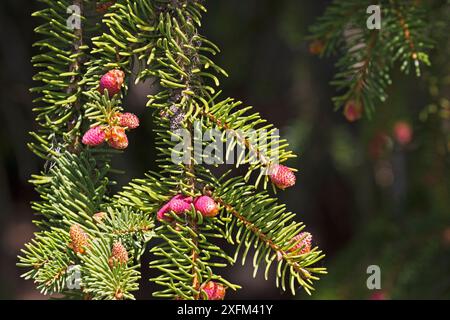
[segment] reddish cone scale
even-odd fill
[[[290,169],[287,167],[283,165],[275,165],[271,167],[270,172],[270,178],[273,184],[274,183],[278,188],[283,189],[285,189],[289,187],[294,186],[296,182],[296,178],[294,172]]]
[[[108,140],[107,139],[108,143],[112,148],[122,150],[122,149],[126,149],[128,146],[128,139],[124,128],[119,126],[113,126],[109,131],[107,136]]]
[[[217,204],[211,197],[207,196],[201,196],[197,198],[196,198],[194,202],[194,206],[197,211],[201,213],[204,217],[212,217],[216,216],[219,212],[219,208]]]
[[[413,132],[411,126],[406,122],[403,121],[399,121],[395,124],[394,129],[394,136],[396,141],[401,145],[406,145],[410,143],[412,139]]]
[[[350,122],[354,122],[361,118],[363,110],[362,106],[361,104],[354,101],[355,100],[351,100],[346,103],[346,104],[344,108],[344,115],[346,119]]]
[[[69,246],[75,253],[79,253],[83,254],[86,252],[86,248],[88,245],[88,236],[78,224],[75,224],[70,227],[69,233],[71,240],[71,244],[70,242]]]
[[[126,127],[129,129],[134,129],[138,127],[139,127],[139,119],[135,114],[131,113],[125,113],[123,114],[119,113],[118,116],[119,121],[118,121],[120,126],[125,127]]]
[[[114,95],[119,93],[124,82],[125,75],[123,71],[115,69],[109,71],[101,77],[100,81],[99,90],[101,94],[103,94],[105,89],[107,90],[110,97],[114,96]]]
[[[200,287],[206,293],[208,301],[209,300],[223,300],[225,296],[226,290],[226,289],[222,284],[214,282],[215,281],[210,281]]]
[[[291,242],[296,243],[293,247],[288,250],[297,254],[304,254],[310,252],[311,248],[312,240],[312,236],[310,233],[306,232],[301,232],[293,238],[292,238]]]
[[[170,220],[170,218],[166,216],[166,213],[172,211],[178,215],[190,210],[191,209],[192,197],[187,197],[180,194],[179,194],[175,196],[160,209],[157,213],[157,219],[160,220]]]
[[[111,253],[111,256],[108,262],[110,267],[112,268],[115,264],[125,264],[129,261],[128,253],[126,249],[122,244],[121,242],[115,241],[113,245]]]
[[[97,126],[90,129],[84,134],[82,139],[82,143],[89,146],[96,146],[100,145],[104,142],[106,138],[106,134],[103,128],[99,126]]]

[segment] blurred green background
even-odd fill
[[[323,12],[329,1],[267,0],[207,0],[208,11],[201,32],[223,50],[216,60],[231,76],[221,82],[224,94],[241,100],[250,105],[279,128],[299,157],[288,165],[299,168],[298,185],[280,194],[280,199],[305,222],[314,239],[327,255],[323,263],[330,271],[318,284],[312,299],[450,299],[450,168],[449,157],[450,107],[449,42],[438,43],[431,57],[433,64],[420,79],[394,73],[388,101],[378,107],[373,119],[363,119],[355,123],[347,122],[340,111],[334,112],[331,98],[335,93],[329,83],[335,70],[333,59],[320,59],[309,52],[308,28]],[[34,130],[31,96],[28,90],[32,85],[31,56],[35,53],[31,45],[36,40],[33,29],[38,22],[29,15],[38,8],[35,0],[1,0],[0,8],[0,167],[0,298],[19,299],[46,299],[35,290],[31,282],[20,279],[21,270],[15,266],[17,254],[24,243],[30,239],[34,230],[29,202],[37,198],[27,180],[31,174],[39,171],[44,164],[25,147],[29,139],[27,132]],[[132,143],[127,152],[117,158],[116,166],[127,171],[127,175],[115,177],[121,185],[151,169],[155,169],[151,115],[145,109],[146,87],[132,87],[126,106],[141,117],[144,125],[133,134]],[[261,273],[253,280],[250,264],[244,267],[238,264],[223,274],[244,287],[241,291],[228,294],[228,298],[245,299],[292,299],[290,295],[276,288],[273,279],[265,281]],[[381,290],[373,291],[366,287],[368,265],[378,265],[381,270]],[[399,121],[407,123],[412,137],[408,143],[401,144],[393,129]],[[145,261],[139,299],[151,298]],[[303,292],[295,298],[306,299],[307,295]]]

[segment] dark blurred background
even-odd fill
[[[315,241],[328,255],[323,262],[330,272],[318,284],[313,299],[450,298],[450,237],[449,102],[448,43],[439,43],[432,55],[433,67],[428,69],[421,79],[394,73],[389,100],[380,106],[371,121],[365,118],[355,123],[347,122],[340,111],[334,112],[331,98],[335,91],[329,84],[335,70],[333,59],[320,59],[309,52],[308,28],[323,12],[329,1],[267,0],[222,0],[207,2],[208,9],[201,32],[223,50],[216,60],[231,76],[221,82],[224,94],[242,100],[279,128],[299,157],[288,164],[299,169],[297,186],[280,194],[281,200],[305,222]],[[36,200],[36,195],[27,181],[32,173],[39,172],[44,164],[27,149],[28,132],[34,130],[31,96],[33,70],[30,61],[34,51],[32,44],[36,39],[33,29],[39,21],[29,16],[37,9],[36,1],[18,0],[2,0],[0,4],[0,172],[0,298],[25,299],[47,298],[38,293],[31,282],[19,278],[24,271],[16,267],[17,255],[34,231],[30,201]],[[117,159],[117,166],[127,171],[126,175],[116,177],[121,186],[134,177],[141,177],[146,170],[155,169],[150,112],[145,112],[145,87],[133,87],[127,102],[127,108],[141,117],[145,125],[133,133],[131,147]],[[242,284],[242,291],[227,294],[229,298],[246,299],[292,299],[290,295],[276,288],[273,277],[265,282],[262,272],[252,280],[251,263],[244,267],[238,263],[223,274],[233,282]],[[378,265],[381,269],[381,290],[371,291],[366,286],[368,265]],[[394,129],[399,122],[408,124],[410,136],[406,144]],[[144,274],[138,299],[150,298],[152,288]],[[297,298],[306,299],[303,291]]]

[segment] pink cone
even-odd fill
[[[107,90],[110,97],[111,97],[120,92],[122,86],[124,81],[125,75],[123,71],[116,69],[114,69],[109,71],[101,77],[99,86],[99,90],[101,94],[103,94],[105,89]]]
[[[202,285],[201,289],[205,292],[208,298],[208,300],[223,300],[225,296],[226,290],[226,289],[222,284],[214,282],[215,281],[210,281],[203,285]]]
[[[283,165],[275,165],[269,170],[271,170],[270,177],[271,180],[278,188],[283,189],[293,186],[296,182],[296,178],[294,172],[290,169],[287,167]]]
[[[166,213],[170,211],[172,211],[178,215],[190,210],[191,209],[192,197],[188,197],[181,195],[183,194],[178,194],[169,200],[157,213],[157,219],[160,220],[170,220],[169,217],[166,217]]]
[[[217,204],[211,197],[207,196],[199,196],[201,197],[196,198],[194,202],[194,206],[196,210],[206,217],[212,217],[216,216],[219,212],[219,208]]]
[[[101,144],[105,141],[106,137],[106,135],[104,131],[100,126],[97,126],[90,129],[84,134],[82,139],[82,143],[89,146],[97,146]]]
[[[139,127],[139,119],[135,114],[131,113],[122,113],[124,114],[119,114],[119,122],[120,126],[125,127],[126,127],[129,129],[134,129],[138,127]]]
[[[310,233],[306,232],[302,232],[292,238],[292,242],[297,244],[295,244],[289,251],[294,252],[297,254],[303,254],[308,253],[311,249],[312,240],[312,236]]]

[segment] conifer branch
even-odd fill
[[[284,212],[280,206],[268,206],[275,200],[267,198],[267,193],[258,194],[254,186],[247,186],[244,181],[235,181],[236,189],[229,189],[230,181],[224,183],[198,162],[195,133],[205,129],[218,128],[221,132],[232,131],[236,143],[258,156],[257,162],[241,152],[235,166],[248,165],[247,180],[252,172],[293,157],[286,140],[280,140],[276,129],[257,114],[245,114],[251,107],[239,108],[240,103],[229,98],[218,101],[219,75],[228,75],[209,57],[218,53],[219,48],[198,33],[202,13],[206,11],[201,0],[161,0],[154,2],[143,0],[117,0],[111,7],[102,2],[102,10],[108,7],[101,20],[106,32],[93,34],[81,30],[71,33],[63,23],[63,5],[76,4],[80,7],[90,1],[76,0],[72,2],[64,0],[59,4],[43,1],[50,7],[37,14],[52,22],[49,26],[38,28],[43,34],[56,36],[38,43],[51,52],[34,58],[38,65],[54,72],[40,72],[36,78],[48,86],[34,89],[50,107],[40,108],[38,117],[47,131],[32,135],[40,141],[33,149],[40,156],[51,155],[51,166],[47,173],[33,176],[32,182],[42,198],[32,206],[41,217],[36,223],[41,230],[22,252],[18,265],[31,268],[23,277],[34,280],[43,293],[61,293],[68,298],[103,299],[134,299],[133,292],[138,290],[140,261],[149,241],[154,238],[161,239],[149,249],[155,257],[149,265],[160,273],[150,280],[163,287],[153,296],[176,299],[223,299],[227,289],[236,290],[241,287],[223,278],[217,271],[234,263],[234,259],[214,241],[223,237],[232,243],[232,223],[238,224],[236,255],[244,242],[247,253],[252,241],[256,239],[255,272],[262,258],[267,258],[266,275],[274,259],[281,255],[278,268],[277,280],[285,290],[285,281],[289,278],[291,290],[295,293],[295,280],[309,292],[316,273],[324,273],[325,269],[311,267],[324,256],[315,247],[300,254],[292,238],[302,228],[300,223],[288,223],[294,214]],[[140,122],[135,115],[123,112],[123,98],[128,92],[128,84],[133,78],[137,84],[148,80],[159,83],[160,91],[149,96],[147,105],[153,108],[156,126],[159,173],[150,172],[143,179],[135,179],[114,197],[109,196],[111,157],[128,146],[127,130],[138,128]],[[269,178],[262,169],[255,186],[261,179],[283,189],[296,183],[293,170],[279,164]],[[180,127],[190,132],[185,160],[179,163],[173,162]],[[80,272],[81,282],[78,289],[67,286],[73,268]],[[253,192],[251,207],[245,197],[234,198],[237,193],[246,193]],[[251,129],[260,135],[254,142],[244,134]],[[208,155],[200,154],[201,159],[208,160]],[[51,28],[55,28],[62,33],[58,36]],[[219,201],[213,198],[217,191]]]
[[[223,130],[231,130],[233,133],[236,139],[248,149],[252,153],[256,154],[257,158],[261,160],[263,166],[266,166],[270,164],[270,160],[258,147],[253,145],[250,141],[250,140],[234,130],[232,130],[232,128],[228,123],[224,122],[217,118],[211,113],[207,112],[203,112],[204,117],[205,116]]]
[[[393,0],[391,0],[391,2],[398,17],[398,22],[403,31],[403,34],[405,39],[408,43],[411,50],[411,55],[412,59],[417,60],[417,53],[415,47],[414,42],[411,36],[411,33],[407,24],[403,16],[403,15]]]
[[[404,3],[400,1],[390,0],[381,1],[378,5],[380,9],[380,29],[370,30],[367,25],[369,17],[366,10],[371,3],[364,1],[350,0],[348,1],[334,1],[311,28],[311,38],[315,40],[314,47],[310,48],[312,53],[321,55],[328,54],[335,54],[340,50],[340,56],[336,66],[338,70],[331,83],[336,87],[339,95],[333,98],[336,109],[344,108],[343,112],[348,121],[354,121],[361,118],[363,111],[369,118],[374,111],[377,104],[384,102],[387,98],[386,88],[391,84],[391,75],[392,69],[396,62],[400,62],[400,70],[408,74],[412,65],[419,77],[421,73],[419,61],[429,66],[428,50],[432,48],[429,32],[429,20],[423,3]]]
[[[253,261],[255,277],[262,260],[266,261],[265,278],[268,279],[268,273],[275,260],[278,261],[276,279],[276,284],[286,291],[286,281],[288,280],[292,294],[296,293],[295,281],[304,288],[309,295],[313,289],[312,280],[319,280],[314,274],[325,274],[327,269],[318,267],[310,267],[325,257],[315,248],[311,248],[301,237],[303,227],[301,223],[293,222],[294,214],[285,211],[285,205],[276,205],[276,199],[270,198],[266,192],[257,193],[254,186],[249,186],[239,177],[226,180],[222,177],[217,183],[214,197],[231,217],[226,216],[225,237],[230,243],[234,244],[233,236],[237,243],[237,247],[234,259],[235,261],[243,246],[242,261],[244,265],[249,250],[252,245],[256,249]]]
[[[281,247],[276,244],[264,233],[255,225],[240,214],[230,205],[225,203],[222,199],[216,197],[216,201],[225,207],[226,211],[231,212],[231,214],[244,224],[246,228],[252,231],[262,241],[274,251],[280,257],[285,260],[293,266],[294,270],[298,272],[301,276],[305,280],[310,277],[310,273],[304,269],[299,266],[296,262],[289,259],[288,253],[281,248]]]

